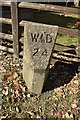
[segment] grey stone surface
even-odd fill
[[[42,90],[45,79],[46,80],[48,72],[51,59],[51,57],[52,51],[54,47],[54,42],[55,44],[58,28],[58,26],[47,25],[38,23],[29,22],[25,22],[24,25],[24,46],[23,63],[23,77],[26,82],[27,85],[29,90],[31,91],[29,92],[32,92],[36,94],[40,94]]]

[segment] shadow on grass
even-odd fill
[[[69,64],[61,61],[56,61],[53,67],[51,68],[50,68],[47,80],[45,82],[43,88],[42,93],[47,91],[54,90],[52,89],[65,85],[63,84],[68,84],[72,79],[75,75],[77,72],[78,74],[78,68],[79,64],[77,63],[73,63]]]

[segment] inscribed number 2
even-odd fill
[[[39,48],[35,48],[33,51],[33,56],[38,56]],[[47,49],[43,49],[45,50],[41,52],[41,55],[44,56],[44,54],[47,58]]]
[[[42,57],[44,54],[47,58],[47,49],[44,49],[43,53],[42,51]]]
[[[38,56],[38,54],[37,54],[39,50],[39,48],[35,48],[33,51],[33,56],[36,56],[34,55]]]

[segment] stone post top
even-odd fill
[[[45,28],[45,26],[57,28],[57,29],[60,28],[56,25],[52,25],[41,23],[28,21],[22,20],[20,23],[21,26],[30,25],[28,24],[41,26],[43,25]]]

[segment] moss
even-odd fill
[[[78,36],[74,37],[66,35],[58,35],[57,38],[56,42],[63,45],[69,46],[74,45],[74,46],[78,46],[78,40],[79,40]]]

